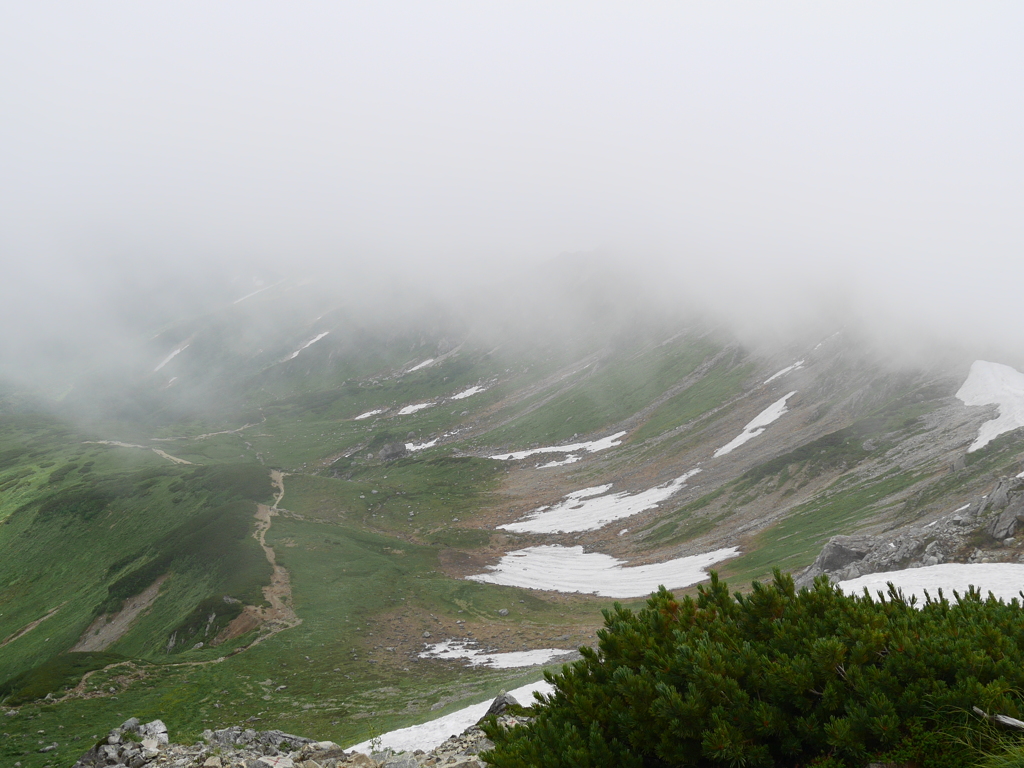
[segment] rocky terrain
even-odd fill
[[[201,742],[191,745],[171,743],[164,723],[158,720],[143,724],[132,717],[74,763],[74,768],[230,768],[395,768],[479,768],[485,764],[478,754],[494,746],[476,724],[458,735],[453,735],[431,751],[417,750],[411,753],[394,753],[387,749],[369,755],[354,751],[347,752],[331,741],[319,741],[274,730],[262,731],[239,727],[204,731]],[[498,722],[507,727],[530,721],[530,717],[509,714],[507,709],[519,706],[513,697],[503,693],[495,699],[484,717],[498,717]]]

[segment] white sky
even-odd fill
[[[1014,3],[549,3],[101,2],[88,3],[7,3],[0,11],[0,247],[5,257],[5,305],[55,284],[70,293],[105,284],[97,263],[172,271],[215,261],[233,265],[251,260],[343,266],[369,259],[390,274],[436,274],[443,263],[483,273],[574,252],[603,248],[678,277],[677,287],[744,318],[804,312],[809,293],[829,307],[851,302],[866,316],[919,324],[939,334],[1020,328],[1021,310],[1010,294],[1022,271],[1022,120],[1024,7]]]

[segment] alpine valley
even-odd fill
[[[163,720],[177,743],[234,726],[283,731],[349,747],[540,680],[543,667],[574,659],[580,645],[594,645],[603,607],[640,604],[660,585],[685,594],[716,570],[735,590],[788,570],[804,585],[822,573],[860,590],[898,571],[929,576],[931,588],[979,584],[1009,598],[1017,594],[1024,544],[1016,529],[1024,517],[1024,375],[1019,362],[949,349],[912,356],[883,351],[848,326],[822,328],[776,343],[754,343],[693,312],[631,310],[610,285],[588,282],[567,268],[537,302],[475,298],[487,308],[464,314],[424,303],[358,305],[306,282],[284,279],[136,333],[139,353],[121,366],[90,367],[80,355],[43,387],[10,378],[0,398],[0,765],[69,765],[126,719]],[[949,565],[989,567],[956,576]]]

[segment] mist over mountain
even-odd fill
[[[160,8],[103,2],[71,7],[32,2],[0,10],[0,254],[0,708],[5,712],[0,762],[38,768],[72,760],[126,718],[163,719],[181,741],[241,724],[364,745],[395,728],[431,722],[506,690],[538,684],[542,669],[596,643],[601,611],[617,599],[634,608],[659,585],[691,594],[713,568],[741,592],[779,567],[805,584],[825,575],[848,590],[895,578],[909,591],[966,580],[1012,595],[1024,549],[1024,353],[1022,349],[1022,11],[1015,6],[578,5],[178,3]]]

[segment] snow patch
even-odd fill
[[[581,546],[540,545],[509,553],[486,573],[468,576],[469,580],[508,586],[573,593],[595,594],[604,597],[621,598],[638,597],[651,593],[661,585],[671,588],[680,588],[703,581],[707,576],[705,569],[716,563],[736,555],[739,550],[735,547],[648,565],[628,566],[622,561],[605,554],[584,552]]]
[[[563,466],[578,462],[581,458],[579,456],[571,454],[561,461],[555,460],[549,462],[545,464],[537,465],[537,468],[543,469]]]
[[[471,666],[485,666],[497,669],[505,669],[534,666],[548,663],[554,659],[574,652],[570,649],[540,649],[521,652],[488,653],[472,646],[476,644],[455,640],[447,640],[430,646],[419,654],[419,658],[446,659],[466,659]]]
[[[778,371],[763,382],[763,384],[767,384],[774,380],[783,376],[788,373],[803,367],[805,360],[801,359],[795,363]]]
[[[430,358],[408,369],[407,372],[408,373],[416,371],[426,367],[433,363],[436,359]]]
[[[154,368],[154,373],[159,371],[171,361],[175,357],[191,345],[186,343],[172,351],[167,357]]]
[[[531,512],[523,519],[517,522],[498,526],[498,528],[516,532],[551,533],[596,530],[613,521],[634,515],[657,506],[684,487],[689,479],[700,472],[701,468],[696,468],[665,484],[633,494],[626,492],[606,494],[612,488],[611,484],[582,489],[567,494],[562,501],[549,507],[542,507]]]
[[[968,377],[955,396],[968,406],[987,405],[997,405],[999,410],[997,418],[988,421],[981,425],[977,438],[967,450],[973,452],[983,447],[1000,435],[1018,428],[1024,425],[1024,375],[1011,367],[1001,364],[978,360],[972,364]]]
[[[485,388],[481,386],[473,386],[451,397],[451,400],[459,400],[467,398],[475,394],[485,391]]]
[[[726,445],[716,450],[713,456],[716,458],[729,453],[738,447],[764,432],[766,427],[775,421],[788,411],[786,403],[789,398],[796,394],[796,391],[792,391],[774,403],[759,414],[745,426],[742,433]]]
[[[438,443],[438,439],[434,438],[436,439],[430,441],[418,444],[410,443],[406,443],[405,446],[408,451],[418,451],[433,447]]]
[[[361,420],[366,419],[379,414],[384,413],[384,409],[375,409],[361,414],[356,416],[353,420]]]
[[[416,412],[435,405],[433,402],[427,402],[425,403],[415,404],[406,406],[399,410],[398,415],[409,415]]]
[[[840,582],[838,586],[848,594],[862,594],[866,587],[873,598],[878,590],[887,593],[890,581],[909,598],[912,593],[923,602],[925,589],[936,600],[940,587],[949,600],[953,600],[953,589],[962,594],[972,585],[977,587],[985,597],[990,591],[996,598],[1007,601],[1020,597],[1019,593],[1024,585],[1024,564],[1010,563],[989,563],[969,564],[950,563],[903,570],[870,574],[856,579]]]
[[[331,332],[325,331],[315,337],[301,346],[283,361],[288,361],[297,357],[301,352],[326,336]]]
[[[494,699],[484,701],[422,724],[400,729],[387,733],[380,737],[381,747],[399,751],[411,752],[417,749],[428,751],[438,746],[454,734],[460,734],[483,717]],[[533,697],[534,691],[549,696],[554,690],[553,686],[545,681],[541,680],[507,692],[520,703],[529,707],[534,701]],[[371,751],[370,740],[345,748],[369,755]]]
[[[591,453],[601,451],[621,444],[621,437],[625,435],[626,431],[621,431],[612,435],[593,441],[557,446],[542,447],[493,456],[488,458],[499,460],[518,460],[534,455],[546,453],[573,453],[584,450]]]

